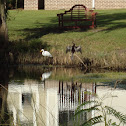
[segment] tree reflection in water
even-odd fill
[[[6,125],[10,124],[10,121],[11,119],[8,113],[7,106],[7,101],[8,87],[8,83],[9,79],[8,70],[7,68],[3,66],[2,69],[0,66],[0,125],[3,124],[1,125]]]

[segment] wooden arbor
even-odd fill
[[[77,5],[74,5],[70,10],[66,11],[63,13],[57,14],[59,23],[59,27],[62,28],[95,28],[96,26],[96,16],[97,12],[93,12],[93,10],[90,10],[85,6],[81,4]]]

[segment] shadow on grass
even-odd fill
[[[48,18],[48,20],[51,22],[47,23],[39,23],[37,22],[33,25],[38,26],[39,24],[39,27],[33,28],[27,28],[23,29],[24,32],[26,36],[25,39],[19,41],[14,44],[16,45],[15,47],[18,52],[26,52],[31,51],[33,52],[38,51],[42,48],[46,48],[50,49],[51,48],[50,45],[45,42],[42,41],[41,37],[48,34],[58,34],[71,31],[78,32],[85,32],[89,29],[59,29],[58,24],[58,17],[56,16],[52,18]],[[112,12],[106,11],[108,12],[104,11],[106,12],[99,11],[97,16],[97,27],[96,29],[92,29],[94,35],[97,32],[105,31],[106,33],[113,30],[125,28],[126,26],[126,13],[123,11],[120,12],[119,10],[109,10]],[[91,35],[90,33],[89,35]]]
[[[80,30],[72,29],[59,29],[58,24],[58,17],[53,17],[55,18],[49,18],[48,21],[49,19],[51,23],[46,24],[42,23],[39,25],[42,27],[37,28],[29,29],[31,28],[24,29],[25,34],[26,32],[26,36],[25,40],[27,41],[35,38],[39,38],[43,36],[44,35],[50,34],[51,33],[55,33],[57,34],[62,33],[66,31],[70,31],[71,30],[76,32],[80,31],[78,32],[85,32],[89,29],[78,29]],[[124,12],[119,13],[119,10],[118,12],[116,11],[115,13],[113,10],[111,14],[107,14],[102,12],[103,13],[98,13],[97,17],[96,21],[97,19],[97,27],[100,28],[104,27],[106,31],[106,32],[110,32],[109,31],[118,29],[125,28],[126,26],[126,13]]]
[[[99,13],[97,16],[97,26],[100,27],[105,27],[105,28],[107,32],[113,30],[124,28],[126,27],[126,13],[124,12],[120,13],[116,11],[116,13],[113,12],[112,14]]]
[[[51,34],[58,34],[63,33],[69,31],[73,31],[77,32],[81,30],[83,31],[87,31],[87,29],[78,29],[80,30],[76,29],[72,29],[64,28],[59,28],[58,25],[58,17],[53,17],[55,18],[48,18],[49,21],[50,19],[50,23],[45,24],[47,23],[39,23],[39,26],[41,27],[37,28],[26,28],[22,30],[24,31],[26,36],[25,41],[30,41],[28,40],[36,39],[40,38],[45,35],[53,33]],[[38,25],[37,21],[36,24],[33,25]]]

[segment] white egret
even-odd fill
[[[51,52],[45,51],[43,50],[45,49],[41,49],[40,52],[41,52],[43,56],[48,57],[54,57],[49,53]]]

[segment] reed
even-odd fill
[[[47,57],[43,57],[41,54],[37,53],[33,53],[19,54],[16,60],[16,63],[21,64],[39,64],[48,65],[52,65],[56,66],[56,65],[72,67],[74,66],[78,66],[78,67],[82,66],[87,69],[88,68],[100,68],[116,70],[120,69],[124,70],[126,67],[125,61],[126,57],[123,53],[115,52],[113,52],[107,55],[102,57],[96,56],[91,55],[86,57],[80,56],[81,58],[82,59],[78,58],[78,54],[75,54],[73,60],[71,60],[71,54],[68,54],[64,56],[64,54],[61,54],[57,55],[51,59]]]

